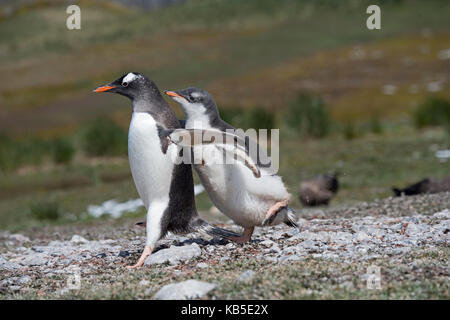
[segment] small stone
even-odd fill
[[[201,250],[197,243],[192,243],[194,244],[183,246],[172,246],[169,248],[160,250],[155,253],[150,255],[145,261],[145,265],[161,264],[169,262],[172,265],[177,265],[181,261],[187,261],[192,259],[201,255]]]
[[[123,257],[123,258],[128,256],[131,254],[127,251],[125,251],[121,250],[119,253],[119,257]]]
[[[289,235],[286,230],[281,230],[274,232],[271,237],[276,240],[279,240],[284,238],[288,236],[289,236]]]
[[[21,287],[20,286],[12,285],[14,286],[11,286],[10,285],[9,290],[13,291],[17,291],[21,290]]]
[[[73,235],[73,236],[70,241],[77,244],[81,243],[85,244],[89,242],[90,241],[78,235]]]
[[[151,283],[150,282],[149,280],[144,280],[146,279],[142,280],[139,282],[140,287],[141,286],[147,286]]]
[[[30,242],[30,239],[27,237],[21,234],[12,234],[7,238],[11,241],[18,242]]]
[[[437,218],[446,219],[450,219],[450,211],[449,209],[445,209],[445,210],[438,212],[434,214],[433,213],[433,217]]]
[[[31,282],[32,280],[32,278],[30,276],[26,275],[21,277],[20,277],[17,282],[20,284],[26,284]]]
[[[232,249],[236,248],[236,245],[233,243],[228,243],[225,247],[228,249]]]
[[[202,269],[210,267],[209,266],[209,265],[203,262],[201,262],[197,264],[197,267]]]
[[[308,239],[304,241],[297,245],[305,249],[312,250],[318,249],[318,247],[315,243],[314,241]]]
[[[368,235],[363,231],[360,231],[354,235],[356,240],[359,241],[366,241],[370,239],[370,236]]]
[[[0,257],[0,270],[7,270],[9,271],[21,268],[22,267],[18,264],[14,262],[6,260],[6,259],[1,256]]]
[[[46,254],[42,253],[34,253],[36,254],[31,254],[23,257],[18,261],[21,265],[32,266],[38,266],[47,264],[48,262],[49,257]]]
[[[274,245],[276,243],[273,241],[269,240],[265,240],[261,242],[260,241],[260,245],[264,246],[268,248]]]
[[[237,280],[241,282],[250,282],[254,277],[255,276],[255,272],[251,270],[246,270],[239,276]]]
[[[107,256],[106,253],[100,253],[94,256],[97,258],[105,258]]]
[[[160,300],[177,300],[196,299],[204,297],[207,293],[216,288],[216,284],[195,280],[188,280],[181,282],[167,285],[163,287],[154,295],[153,299]]]

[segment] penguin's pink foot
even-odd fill
[[[267,224],[269,222],[273,215],[274,215],[282,208],[287,206],[289,202],[289,199],[285,199],[287,200],[280,201],[276,203],[271,207],[269,209],[266,214],[265,218],[262,223],[263,226]]]
[[[152,252],[152,250],[150,246],[146,245],[142,254],[141,255],[141,256],[136,264],[132,266],[127,266],[128,269],[134,269],[143,266],[144,263],[146,259]]]
[[[254,227],[250,227],[252,228],[244,228],[244,231],[242,235],[238,237],[232,237],[228,239],[237,243],[245,243],[249,242],[253,233],[254,229]]]

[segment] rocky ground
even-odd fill
[[[16,234],[0,233],[0,298],[5,299],[125,298],[179,299],[183,298],[238,299],[359,298],[431,298],[448,299],[450,267],[449,262],[450,192],[432,195],[387,199],[338,208],[303,210],[299,213],[300,230],[283,226],[257,229],[251,243],[240,245],[198,234],[182,236],[170,235],[159,242],[155,253],[146,260],[145,267],[131,271],[124,267],[135,262],[143,248],[144,232],[133,227],[134,220],[121,225],[104,222],[100,224],[53,227]],[[236,228],[231,224],[224,224],[228,228]]]

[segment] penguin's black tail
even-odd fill
[[[218,237],[228,239],[235,237],[239,237],[240,235],[232,231],[217,227],[210,224],[206,221],[200,218],[195,218],[197,219],[192,220],[190,226],[193,231],[203,232],[209,235],[214,237]]]
[[[287,213],[287,219],[285,222],[286,225],[297,228],[298,229],[299,227],[297,223],[297,218],[295,215],[295,210],[290,207],[287,207],[288,212]]]

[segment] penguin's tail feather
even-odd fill
[[[287,219],[285,222],[286,225],[299,229],[299,227],[297,223],[297,218],[295,214],[295,210],[290,207],[287,207]]]
[[[226,239],[229,239],[235,237],[239,237],[240,235],[232,231],[214,226],[210,224],[206,221],[200,218],[197,218],[192,221],[190,225],[190,226],[194,232],[195,231],[202,232],[214,237],[218,237]]]

